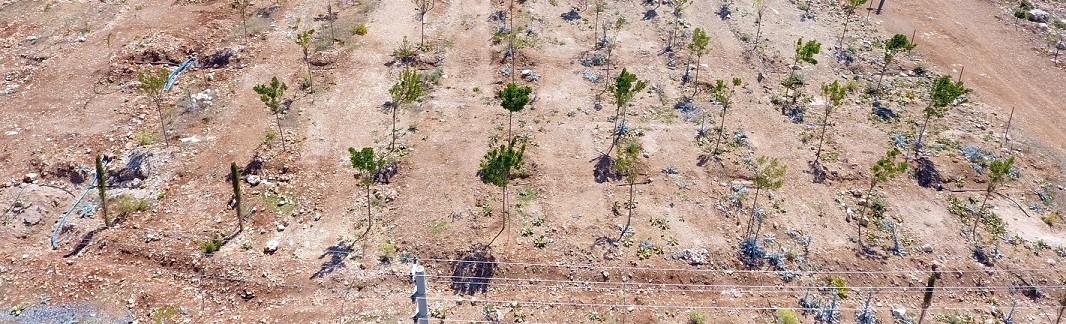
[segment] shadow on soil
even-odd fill
[[[340,241],[336,245],[328,247],[318,259],[322,259],[329,257],[321,266],[319,270],[310,277],[312,279],[321,278],[335,271],[346,267],[344,261],[351,252],[353,251],[349,243],[345,241]]]
[[[453,262],[452,267],[451,288],[455,294],[460,294],[472,295],[478,292],[485,293],[496,269],[496,261],[489,248],[480,244],[476,244],[468,251],[461,251],[457,253],[457,261]]]

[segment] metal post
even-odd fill
[[[1009,146],[1007,146],[1008,142],[1008,135],[1011,124],[1012,121],[1015,108],[1013,106],[1007,123],[1006,128],[1003,134],[1003,139],[1001,144],[1001,148],[1006,147],[1009,151]]]
[[[879,15],[882,13],[882,10],[886,0],[880,0],[878,7],[875,13]]]
[[[429,324],[428,311],[428,302],[426,298],[426,292],[427,288],[425,277],[425,270],[423,266],[416,264],[412,265],[412,277],[415,284],[415,292],[411,295],[412,302],[416,304],[416,313],[412,316],[414,324]]]

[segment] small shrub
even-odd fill
[[[533,241],[534,246],[541,249],[545,248],[550,241],[550,240],[545,237],[545,236],[541,235]]]
[[[352,33],[356,35],[363,36],[367,35],[368,31],[367,27],[365,23],[359,23],[361,24],[353,25],[352,28]]]
[[[1054,223],[1055,223],[1058,216],[1056,213],[1049,213],[1041,218],[1043,222],[1049,226],[1050,227],[1054,227]]]
[[[445,232],[447,228],[447,222],[444,220],[439,219],[431,222],[430,229],[430,233],[433,235],[437,235],[441,234]]]
[[[707,315],[701,311],[696,310],[692,310],[689,314],[688,324],[703,324],[707,323]]]
[[[156,139],[155,133],[146,129],[142,129],[133,134],[133,138],[139,146],[147,146],[155,143]]]
[[[397,252],[397,247],[395,243],[391,241],[387,241],[378,246],[378,254],[379,260],[383,263],[390,263],[395,256]]]
[[[788,309],[778,309],[776,312],[777,324],[799,324],[798,316],[794,310]]]
[[[114,198],[113,202],[116,206],[119,211],[123,213],[127,213],[147,211],[149,207],[149,201],[146,199],[140,199],[131,197],[127,195],[121,195]]]
[[[833,275],[829,276],[827,281],[830,287],[834,289],[837,296],[842,299],[846,298],[849,290],[846,285],[846,281],[843,278]]]
[[[272,142],[276,139],[278,134],[277,133],[273,128],[268,128],[265,134],[265,141],[268,142]]]
[[[520,202],[527,203],[532,201],[537,198],[537,192],[531,187],[526,186],[522,188],[518,193],[518,197]]]
[[[200,250],[205,254],[209,255],[215,252],[219,251],[223,244],[223,241],[220,239],[210,239],[212,240],[207,240],[200,243]]]

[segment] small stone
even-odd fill
[[[27,173],[24,177],[23,182],[28,183],[32,183],[36,181],[38,179],[39,175],[36,173]]]
[[[282,224],[281,223],[277,223],[276,228],[277,226],[277,231],[282,232],[280,231],[284,231],[286,227]]]
[[[254,186],[258,185],[261,181],[261,177],[254,175],[246,175],[245,180],[249,185]]]
[[[1050,17],[1049,13],[1043,10],[1039,9],[1033,9],[1028,12],[1028,19],[1033,22],[1042,23],[1046,23]]]
[[[609,272],[605,270],[601,272],[601,274],[604,280],[610,279],[609,278]]]
[[[264,249],[264,253],[271,254],[275,253],[278,250],[280,242],[276,239],[271,239],[273,240],[268,241]]]
[[[893,317],[900,318],[902,318],[906,316],[906,308],[901,307],[899,308],[894,308],[891,310]]]
[[[926,244],[921,247],[922,252],[927,253],[932,253],[933,251],[933,249],[931,245],[930,244]]]
[[[1047,262],[1049,265],[1055,265],[1056,263],[1057,262],[1053,259],[1048,259]]]

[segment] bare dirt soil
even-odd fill
[[[918,318],[926,279],[935,269],[939,277],[926,320],[956,323],[1015,322],[1052,324],[1061,313],[1066,256],[1063,211],[1066,156],[1065,65],[1054,62],[1048,36],[1063,32],[1053,21],[1066,18],[1061,2],[1034,2],[1051,16],[1049,26],[1013,17],[1017,2],[961,0],[889,1],[883,13],[867,16],[866,4],[851,17],[843,46],[838,46],[845,18],[838,2],[767,0],[760,27],[753,1],[697,1],[675,12],[677,0],[606,2],[597,16],[595,1],[439,1],[426,15],[423,47],[417,10],[410,0],[251,2],[245,18],[226,1],[0,1],[0,245],[0,322],[387,323],[411,320],[412,262],[426,266],[432,321],[679,323],[705,318],[710,323],[771,323],[789,309],[803,322],[853,322],[866,306],[881,323]],[[598,180],[597,166],[610,150],[617,120],[615,103],[604,87],[624,68],[649,84],[629,105],[625,117],[628,135],[642,143],[631,209],[625,179]],[[482,182],[478,174],[485,153],[507,141],[508,115],[494,94],[513,79],[534,89],[535,101],[513,116],[514,133],[526,143],[525,164],[507,189],[507,207],[500,188]],[[349,159],[348,147],[388,152],[392,134],[391,88],[405,67],[422,72],[427,91],[417,102],[397,107],[397,173],[386,182],[374,183],[369,201]],[[922,160],[910,159],[934,76],[958,76],[973,91],[926,130]],[[811,171],[826,102],[820,85],[835,81],[848,88],[847,97],[831,116],[821,159],[827,181],[815,183]],[[697,136],[701,127],[715,137],[722,107],[710,99],[714,80],[741,79],[722,129],[725,149],[717,155]],[[141,72],[173,69],[191,56],[201,64],[180,74],[174,87],[160,96],[161,111],[141,89]],[[988,162],[1014,155],[1016,167],[986,203],[990,212],[972,242],[970,227],[986,196]],[[895,146],[908,158],[909,170],[868,192],[873,164]],[[767,255],[749,267],[738,254],[750,215],[766,214],[757,238]],[[755,189],[753,165],[759,156],[777,159],[786,168],[780,189]],[[97,154],[108,155],[108,206],[117,223],[105,227],[99,194],[90,186]],[[876,98],[884,57],[883,42],[896,34],[913,35],[916,46],[887,65],[881,99]],[[273,115],[252,88],[275,77],[287,85],[281,114]],[[806,113],[786,117],[783,81],[795,70],[805,81],[796,102]],[[231,161],[242,169],[244,228],[239,232],[229,177]],[[698,85],[688,44],[696,27],[708,31],[710,52],[700,58]],[[821,42],[817,63],[791,64],[800,38]],[[506,55],[511,17],[518,41],[516,68]],[[919,164],[935,169],[940,185],[924,186]],[[296,35],[314,28],[306,62]],[[408,61],[394,57],[406,37],[416,52]],[[56,232],[54,250],[51,237],[61,217],[85,193]],[[679,104],[699,87],[691,110]],[[606,32],[610,50],[595,45]],[[629,234],[620,234],[632,212]],[[842,279],[847,291],[830,286]],[[206,254],[214,242],[226,243]]]

